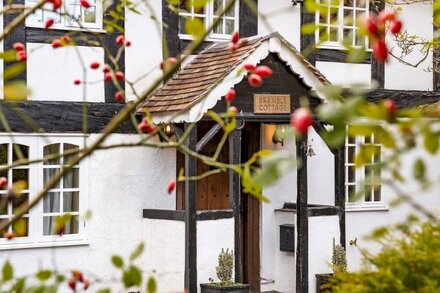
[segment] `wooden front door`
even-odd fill
[[[260,205],[260,201],[251,195],[242,194],[241,201],[241,211],[242,215],[241,228],[241,246],[242,250],[241,254],[242,258],[242,270],[244,282],[251,286],[251,292],[260,292]],[[260,149],[260,123],[246,123],[245,127],[242,131],[242,162],[247,161],[252,155]]]

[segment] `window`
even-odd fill
[[[369,0],[317,0],[318,2],[319,8],[316,13],[316,23],[318,27],[316,31],[316,39],[320,47],[341,48],[341,43],[346,43],[352,46],[368,46],[368,41],[367,37],[359,36],[359,23],[369,12]]]
[[[200,9],[196,10],[190,1],[181,1],[179,8],[179,32],[184,39],[190,37],[185,31],[185,23],[187,19],[200,19],[204,24],[207,30],[219,16],[218,10],[219,12],[225,8],[226,0],[215,0],[209,1],[206,6]],[[239,1],[235,1],[235,6],[223,15],[220,22],[213,30],[209,38],[229,38],[234,32],[238,30],[238,13]]]
[[[45,4],[44,9],[39,9],[33,14],[26,19],[26,25],[30,27],[44,27],[45,23],[48,19],[53,19],[54,21],[52,28],[57,29],[88,28],[86,29],[102,29],[102,0],[89,0],[91,7],[87,8],[82,7],[79,0],[66,0],[63,4],[56,12],[52,11],[52,5],[49,1]],[[26,5],[33,6],[37,4],[38,0],[26,0]]]
[[[86,170],[80,165],[75,165],[70,172],[65,175],[55,187],[51,189],[39,203],[25,215],[24,220],[19,221],[6,231],[0,231],[0,248],[18,245],[25,245],[25,247],[52,245],[53,241],[69,244],[74,240],[85,240],[85,220],[80,218],[80,214],[85,212],[86,204]],[[22,188],[19,194],[12,196],[8,190],[0,190],[0,221],[6,221],[12,218],[17,208],[33,199],[43,188],[46,182],[57,172],[66,167],[71,159],[79,154],[74,153],[70,155],[45,160],[35,164],[14,167],[0,172],[0,176],[4,176],[8,178],[9,189],[14,184],[20,182]],[[0,166],[7,166],[21,158],[33,160],[70,151],[74,152],[82,147],[84,138],[80,136],[76,137],[49,136],[14,135],[13,138],[0,135]],[[62,237],[58,236],[55,230],[57,218],[66,214],[70,215],[69,220],[65,223]],[[12,232],[15,237],[11,242],[2,238],[6,232]]]
[[[358,208],[373,208],[384,207],[383,198],[382,198],[380,181],[381,175],[380,165],[381,157],[381,145],[376,143],[374,135],[362,137],[360,136],[355,138],[349,137],[346,138],[345,156],[345,185],[346,203],[347,207]],[[358,168],[355,167],[355,158],[362,150],[365,166]]]

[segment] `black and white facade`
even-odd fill
[[[188,175],[197,175],[203,168],[193,159],[177,154],[176,150],[140,147],[99,150],[73,168],[25,218],[27,235],[9,241],[0,237],[0,263],[8,258],[23,276],[44,267],[70,269],[80,268],[105,281],[120,273],[111,267],[110,258],[113,254],[127,255],[140,241],[145,243],[145,252],[140,259],[140,267],[157,278],[159,292],[197,292],[200,284],[216,278],[215,269],[218,254],[222,248],[235,249],[236,281],[251,283],[254,292],[315,292],[315,274],[332,272],[330,265],[333,239],[345,245],[350,271],[360,267],[361,256],[358,248],[348,243],[355,238],[363,248],[378,249],[362,238],[376,227],[403,221],[412,209],[408,206],[389,207],[395,193],[386,186],[365,186],[363,178],[369,175],[368,166],[355,170],[352,160],[346,159],[362,142],[381,148],[372,137],[346,141],[346,147],[336,150],[328,148],[318,133],[325,127],[316,122],[299,144],[288,140],[282,145],[273,143],[274,132],[289,122],[290,114],[259,114],[254,112],[253,95],[289,95],[290,113],[299,106],[299,97],[307,96],[312,108],[327,100],[318,88],[328,83],[350,86],[376,87],[367,98],[373,101],[392,97],[401,108],[439,102],[438,73],[432,73],[433,59],[431,52],[416,69],[392,59],[383,66],[370,57],[362,63],[347,63],[339,42],[358,27],[325,22],[324,17],[306,12],[302,4],[286,0],[253,0],[260,13],[268,14],[266,19],[254,15],[244,2],[239,0],[184,68],[191,69],[208,51],[218,54],[235,30],[250,40],[249,51],[237,56],[237,60],[218,69],[217,81],[178,117],[173,117],[173,110],[152,111],[153,121],[160,123],[172,120],[176,137],[191,123],[196,122],[198,126],[189,134],[188,147],[210,155],[210,147],[218,142],[211,122],[202,114],[211,109],[225,111],[224,95],[231,86],[237,89],[236,107],[242,111],[242,126],[234,131],[220,157],[236,164],[246,160],[252,152],[265,148],[299,155],[306,164],[302,169],[286,173],[276,184],[263,190],[271,202],[261,204],[241,193],[239,176],[228,172],[207,183],[181,183],[173,194],[166,193],[167,182],[176,178],[180,168],[184,168]],[[45,19],[55,17],[47,11],[38,11],[2,42],[3,50],[9,50],[16,41],[25,44],[28,56],[24,72],[13,78],[25,81],[31,91],[26,100],[18,103],[0,102],[0,107],[9,124],[0,133],[0,166],[17,160],[17,148],[29,160],[87,146],[97,139],[107,123],[128,103],[147,90],[162,73],[158,65],[166,56],[179,56],[192,39],[181,29],[185,19],[196,17],[202,19],[208,27],[214,20],[216,9],[228,1],[212,1],[200,12],[186,6],[187,12],[177,15],[169,9],[167,0],[159,0],[135,3],[138,14],[125,8],[125,19],[119,21],[132,45],[125,48],[117,65],[127,78],[125,102],[116,103],[114,95],[118,90],[110,83],[103,82],[103,71],[89,69],[90,62],[111,63],[104,55],[106,49],[115,54],[120,47],[114,43],[118,33],[104,31],[103,21],[112,17],[103,10],[107,5],[100,0],[91,1],[92,7],[86,11],[75,1],[68,0],[61,9],[74,14],[77,21],[58,15],[52,29],[44,30]],[[65,164],[62,158],[13,168],[1,174],[12,182],[24,180],[29,184],[16,202],[10,201],[0,212],[0,222],[10,219],[18,205],[35,197],[50,176]],[[401,6],[401,16],[410,34],[433,39],[432,5],[427,2]],[[274,71],[274,77],[258,90],[248,87],[239,66],[247,62],[269,65]],[[336,36],[319,45],[322,49],[305,58],[298,52],[316,43],[320,35],[301,35],[300,25],[312,22],[326,26]],[[131,121],[127,121],[104,142],[106,146],[137,141],[138,136]],[[339,6],[339,18],[351,13],[355,18],[375,9],[397,8],[384,3],[374,6],[355,1]],[[416,150],[405,157],[404,173],[411,174],[412,161],[421,156],[429,161],[428,172],[439,174],[440,159]],[[280,250],[280,224],[294,226],[294,250],[289,252]],[[73,217],[61,238],[53,233],[54,217],[69,212]],[[439,209],[438,185],[428,190],[419,200],[422,205]],[[76,45],[53,49],[50,42],[67,34],[76,41]],[[348,195],[361,189],[367,190],[363,198],[354,200]],[[409,192],[419,190],[414,182],[408,181],[402,187]],[[3,15],[3,26],[7,27],[14,15]],[[353,45],[364,45],[368,40],[351,38]],[[408,58],[416,61],[424,55],[414,51]],[[33,0],[18,0],[15,2],[33,5]],[[372,157],[370,165],[380,162],[380,157]],[[83,217],[89,209],[92,213],[90,220]],[[84,81],[78,86],[72,82],[77,79]],[[77,20],[90,32],[78,27]],[[2,70],[11,64],[2,62]],[[0,191],[0,196],[5,197],[7,191]],[[92,291],[100,286],[92,284]]]

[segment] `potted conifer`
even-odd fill
[[[226,251],[222,249],[218,257],[218,265],[216,269],[217,278],[221,281],[217,282],[206,283],[200,284],[201,288],[201,293],[215,293],[219,292],[236,293],[249,293],[249,285],[245,284],[236,283],[232,281],[233,270],[234,262],[234,257],[233,250],[226,249]]]
[[[335,240],[333,237],[332,265],[333,274],[316,274],[316,290],[318,293],[325,292],[331,292],[330,281],[332,277],[336,274],[340,273],[347,272],[347,265],[346,252],[343,246],[339,244],[337,245],[335,244]]]

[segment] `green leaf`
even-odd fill
[[[14,50],[6,50],[8,51],[0,52],[0,59],[2,59],[6,62],[11,62],[16,61],[16,51]]]
[[[187,19],[185,23],[185,32],[195,37],[201,37],[204,35],[205,31],[204,23],[199,19],[197,18],[193,18],[195,19]]]
[[[117,255],[113,255],[111,259],[113,265],[117,268],[121,268],[123,267],[124,263],[123,259],[119,256]]]
[[[234,117],[230,122],[226,124],[223,128],[226,133],[230,133],[235,130],[236,124],[236,120]]]
[[[5,100],[14,101],[19,101],[26,100],[30,92],[29,91],[26,85],[23,81],[13,81],[5,84],[4,88],[4,92]]]
[[[367,56],[367,51],[362,47],[356,47],[354,48],[350,48],[349,52],[347,56],[346,61],[349,63],[359,63],[365,60]]]
[[[48,270],[42,270],[38,272],[37,272],[35,276],[37,276],[35,277],[41,281],[45,281],[52,277],[52,271]]]
[[[9,260],[6,260],[6,261],[3,266],[2,271],[2,278],[3,282],[7,282],[13,279],[14,271],[13,273],[13,268]]]
[[[416,160],[413,167],[413,175],[415,179],[422,182],[426,180],[425,175],[426,177],[426,169],[425,164],[423,160],[419,158],[419,159]]]
[[[129,259],[132,261],[139,257],[143,252],[144,248],[144,243],[140,243],[133,252],[130,256]]]
[[[179,5],[181,0],[172,0],[167,0],[168,4],[175,6]],[[184,0],[182,0],[182,1],[186,1]]]
[[[103,288],[105,289],[101,289],[96,292],[98,293],[111,293],[111,290],[108,288]]]
[[[138,286],[140,285],[142,280],[142,276],[140,271],[137,267],[132,265],[123,273],[123,282],[125,287],[128,288],[134,286]]]
[[[423,143],[425,148],[430,154],[434,154],[438,151],[439,147],[439,143],[440,137],[439,135],[433,132],[428,128],[426,128],[423,132]]]
[[[4,75],[3,76],[5,80],[8,80],[19,75],[20,74],[24,71],[26,67],[26,63],[24,62],[21,62],[17,63],[7,66],[4,71]]]
[[[193,3],[194,8],[196,11],[199,10],[205,6],[206,6],[206,4],[211,0],[190,0],[190,2],[194,2]]]
[[[26,278],[22,277],[24,278],[21,278],[17,279],[17,280],[13,286],[12,289],[13,292],[22,292],[25,286]]]
[[[344,145],[345,141],[346,134],[344,125],[343,127],[336,127],[331,131],[326,131],[322,132],[322,136],[327,145],[331,148],[337,148],[343,145]]]
[[[314,23],[308,23],[303,25],[302,25],[301,29],[301,33],[304,34],[314,34],[317,28],[316,24]]]
[[[150,293],[156,293],[157,291],[157,283],[155,278],[153,277],[149,277],[148,281],[147,282],[147,292]]]
[[[220,125],[223,125],[223,121],[217,113],[211,110],[210,109],[207,113],[214,121]]]
[[[393,136],[389,131],[384,129],[385,128],[378,128],[375,133],[375,136],[376,142],[386,147],[391,149],[396,147],[396,142]]]

